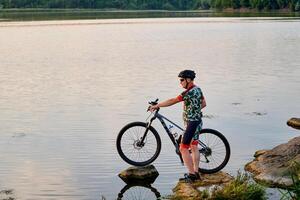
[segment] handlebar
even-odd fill
[[[151,101],[147,103],[150,104],[152,106],[157,105],[159,100],[158,97],[155,101]],[[150,107],[150,105],[147,109],[147,113],[149,111]]]
[[[158,97],[155,101],[153,101],[147,102],[151,105],[157,105],[158,103],[158,99],[159,101]]]

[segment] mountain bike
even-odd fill
[[[167,122],[170,126],[174,126],[179,130],[183,132],[185,130],[164,116],[159,113],[160,108],[151,113],[146,122],[133,122],[128,124],[121,129],[117,137],[116,144],[118,153],[123,160],[129,164],[136,166],[145,166],[156,160],[160,153],[161,147],[161,140],[158,133],[151,124],[156,118],[160,121],[167,134],[175,147],[175,151],[183,165],[183,160],[179,148],[181,142],[182,134],[178,135],[177,133],[172,133],[167,126]],[[209,174],[217,172],[224,168],[228,162],[230,157],[230,146],[225,136],[216,130],[204,128],[199,132],[198,147],[200,154],[199,172]],[[149,102],[150,105],[156,105],[158,102],[158,98],[154,101]],[[147,111],[149,111],[149,105]]]

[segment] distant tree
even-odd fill
[[[289,8],[293,11],[296,11],[296,6],[299,0],[290,0],[289,4]]]
[[[167,2],[162,5],[162,9],[167,10],[175,10],[175,8],[171,3]]]
[[[295,11],[300,11],[300,1],[298,0],[298,1],[295,6]]]
[[[279,7],[276,0],[262,0],[263,5],[263,9],[264,8],[268,10],[272,10],[280,8]]]
[[[260,10],[264,9],[268,9],[272,10],[281,8],[289,8],[292,10],[299,11],[300,4],[300,0],[0,0],[0,9],[11,8],[91,8],[104,9],[108,8],[125,9],[150,9],[157,10],[155,9],[174,10],[185,10],[206,9],[215,8],[219,9],[228,8],[234,8],[234,9],[242,7],[248,8],[252,8]]]
[[[240,0],[232,0],[232,7],[235,9],[239,9],[241,6]]]
[[[284,8],[288,7],[288,0],[277,0],[277,5],[278,3],[279,8]]]
[[[251,8],[259,10],[262,10],[264,8],[263,1],[264,0],[250,0],[250,4]]]
[[[253,10],[254,8],[255,10],[256,6],[258,0],[249,0],[250,4],[250,6]]]
[[[49,2],[49,8],[65,8],[66,6],[65,5],[65,1],[63,0],[53,0]]]
[[[250,1],[248,0],[241,0],[241,7],[249,8],[250,6]]]
[[[211,7],[211,1],[209,0],[202,0],[201,3],[201,8],[204,9],[210,9]]]
[[[233,7],[232,2],[232,0],[222,0],[222,8],[229,8]]]
[[[199,0],[192,0],[191,2],[190,0],[189,6],[188,4],[189,9],[194,10],[201,8],[201,1]]]
[[[95,3],[95,8],[101,8],[99,9],[104,8],[106,7],[105,1],[101,0],[96,0]]]
[[[168,0],[167,2],[173,6],[175,8],[173,9],[178,9],[178,1],[176,0]]]
[[[154,1],[150,1],[152,2],[148,2],[144,4],[144,8],[142,9],[151,10],[156,10],[160,8],[158,6],[157,8],[157,3]]]
[[[135,0],[128,0],[126,5],[126,9],[135,10],[137,9],[137,1]]]
[[[279,9],[279,6],[277,0],[270,0],[270,8],[271,10],[278,9]]]
[[[193,7],[192,5],[193,8],[191,9],[200,9],[201,7],[201,0],[194,0],[193,3]]]
[[[256,7],[258,10],[262,10],[264,8],[263,1],[264,0],[258,0],[257,3]]]
[[[221,0],[215,0],[214,3],[214,7],[218,9],[223,9],[224,8],[223,5],[223,1]]]

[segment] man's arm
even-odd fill
[[[169,99],[158,104],[156,105],[159,107],[167,107],[175,104],[181,101],[178,100],[178,98],[172,98],[170,99]]]
[[[169,99],[160,103],[159,103],[156,105],[150,107],[151,112],[152,111],[158,109],[160,107],[167,107],[175,104],[181,101],[177,98],[172,98],[170,99]]]

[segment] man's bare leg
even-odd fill
[[[198,145],[196,145],[192,144],[191,147],[192,154],[193,168],[194,172],[198,172],[200,159],[200,153],[198,147]]]
[[[191,174],[195,174],[193,162],[192,156],[190,155],[189,150],[188,148],[182,148],[181,146],[180,150],[184,163],[187,168],[189,173]]]

